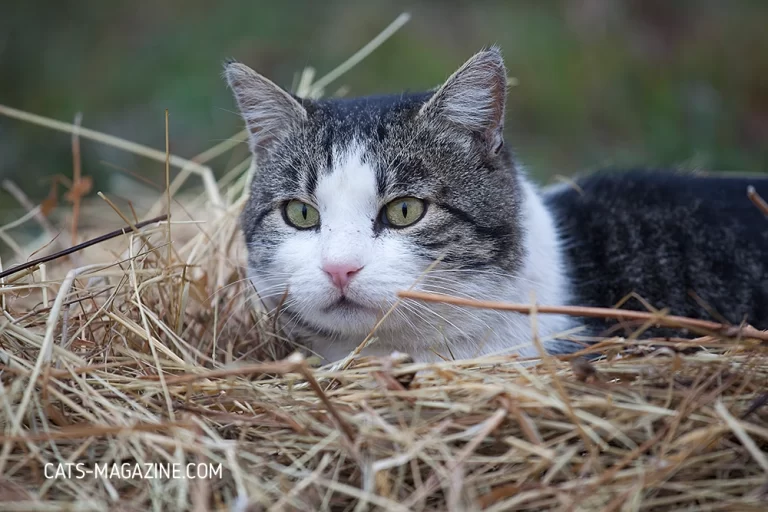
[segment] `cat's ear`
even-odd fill
[[[483,136],[488,145],[489,150],[495,153],[499,152],[503,143],[503,131],[507,86],[506,68],[499,48],[495,46],[477,53],[466,62],[453,74],[446,81],[420,110],[419,115],[427,118],[441,120],[459,129]]]
[[[224,74],[229,85],[233,92],[241,114],[246,124],[249,134],[249,144],[252,151],[256,154],[269,150],[274,143],[290,135],[293,130],[300,126],[307,116],[306,110],[294,97],[277,85],[245,65],[234,61],[228,61],[225,66]]]

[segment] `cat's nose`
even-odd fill
[[[351,278],[363,268],[359,265],[350,263],[327,263],[322,266],[323,271],[327,273],[336,287],[342,290],[346,287]]]

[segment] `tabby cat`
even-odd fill
[[[768,328],[768,221],[746,196],[748,184],[768,198],[768,180],[733,177],[706,177],[673,171],[640,170],[600,172],[576,178],[574,182],[541,189],[532,183],[503,139],[507,75],[499,48],[492,47],[475,54],[436,90],[421,93],[311,100],[294,96],[241,63],[229,62],[224,71],[250,135],[249,142],[257,170],[241,222],[248,250],[249,275],[263,303],[270,308],[281,307],[281,324],[287,334],[330,363],[345,357],[379,324],[365,353],[386,354],[396,350],[410,354],[418,362],[468,358],[488,354],[536,355],[530,316],[520,314],[404,300],[396,305],[398,291],[410,288],[454,296],[508,302],[611,307],[633,292],[654,307],[667,308],[675,314]],[[549,352],[570,352],[580,347],[573,335],[598,334],[613,324],[553,314],[537,315],[535,330]],[[646,307],[636,298],[625,307]]]

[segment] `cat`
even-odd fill
[[[675,171],[598,172],[575,178],[573,182],[541,188],[533,183],[503,139],[508,74],[499,47],[489,47],[473,55],[437,89],[419,93],[312,100],[296,97],[243,64],[229,60],[224,73],[246,126],[257,172],[240,220],[248,251],[249,276],[264,306],[280,309],[281,325],[287,335],[329,364],[346,357],[377,327],[363,354],[384,355],[399,350],[421,363],[493,354],[538,356],[531,317],[521,314],[397,299],[397,291],[409,289],[469,298],[509,302],[612,307],[633,292],[657,308],[668,308],[672,314],[750,324],[768,329],[768,220],[746,196],[748,184],[768,198],[768,180],[730,177],[699,177]],[[543,313],[535,318],[535,332],[550,353],[569,353],[584,347],[572,334],[597,335],[616,323]],[[626,307],[643,308],[637,299]]]

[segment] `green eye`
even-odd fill
[[[291,225],[299,229],[307,229],[312,228],[318,225],[320,220],[319,213],[313,206],[298,200],[291,200],[285,205],[284,210],[286,221]]]
[[[425,204],[423,200],[412,197],[404,197],[392,201],[386,205],[382,212],[382,223],[395,227],[405,227],[413,224],[421,219],[425,211]]]

